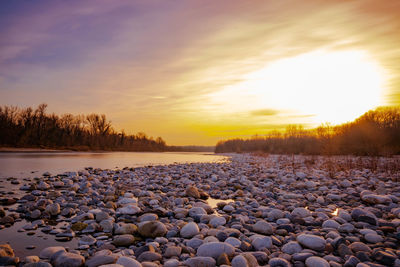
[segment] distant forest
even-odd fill
[[[165,141],[160,137],[154,139],[143,133],[138,133],[134,135],[128,135],[123,132],[116,132],[113,128],[110,121],[108,121],[105,115],[94,114],[84,115],[78,115],[66,114],[59,116],[55,114],[46,114],[47,104],[41,104],[35,109],[30,107],[21,109],[22,108],[6,106],[0,107],[0,146],[11,147],[48,148],[80,150],[107,150],[130,151],[166,151],[167,147]]]
[[[400,155],[400,107],[381,107],[374,110],[369,111],[352,122],[336,126],[324,125],[314,129],[307,130],[297,125],[291,125],[287,127],[286,132],[272,132],[264,136],[255,136],[249,139],[236,139],[221,141],[216,145],[215,152],[219,153],[228,152],[260,152],[278,154],[341,155],[367,155],[371,156],[388,155]]]

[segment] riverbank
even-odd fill
[[[71,152],[74,150],[62,149],[53,149],[35,148],[22,148],[4,147],[0,147],[0,153],[40,153],[67,152]]]
[[[399,203],[400,191],[398,161],[388,158],[373,160],[344,157],[266,156],[233,155],[230,162],[177,164],[116,170],[88,169],[77,172],[68,172],[61,175],[46,173],[39,179],[16,180],[8,179],[5,183],[17,183],[22,196],[14,198],[5,191],[0,192],[4,209],[0,210],[2,229],[0,233],[1,243],[9,242],[15,253],[8,247],[0,247],[1,263],[14,264],[18,262],[47,262],[55,266],[79,266],[85,264],[90,267],[116,263],[122,266],[258,266],[400,266],[400,207]],[[6,231],[18,223],[18,231],[4,240]],[[39,237],[47,238],[42,242],[29,242],[29,237]],[[18,243],[19,236],[25,236],[24,243]]]

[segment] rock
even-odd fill
[[[233,256],[233,255],[235,251],[234,247],[229,244],[220,242],[208,242],[210,243],[205,243],[200,246],[197,251],[197,256],[210,257],[217,259],[220,254],[225,253],[230,257]]]
[[[65,248],[60,246],[55,246],[53,247],[48,247],[44,249],[40,252],[39,257],[43,259],[49,259],[56,253],[60,251],[62,251],[66,252]]]
[[[117,246],[129,246],[133,244],[135,240],[134,236],[129,234],[125,234],[123,235],[118,235],[114,236],[113,240],[113,244]]]
[[[302,245],[306,247],[314,250],[321,251],[325,249],[326,243],[325,239],[319,236],[308,234],[302,234],[297,237],[297,241]]]
[[[217,228],[218,226],[222,226],[226,224],[226,219],[223,217],[221,217],[217,216],[219,217],[215,217],[211,219],[209,223],[212,227]]]
[[[0,224],[8,225],[11,224],[11,225],[14,224],[14,220],[15,221],[13,217],[8,215],[6,217],[5,215],[2,219],[1,217]]]
[[[257,267],[259,266],[256,258],[250,253],[242,253],[242,254],[235,256],[232,261],[231,266],[234,267],[240,267],[244,266],[251,267]]]
[[[36,209],[32,211],[30,215],[30,218],[34,219],[38,219],[39,218],[41,214],[40,210]]]
[[[388,252],[384,251],[378,251],[373,255],[376,260],[381,263],[385,265],[386,266],[393,266],[397,258],[396,256]]]
[[[137,258],[139,262],[150,261],[161,261],[162,257],[159,253],[151,251],[147,251],[142,253]]]
[[[165,251],[164,256],[169,258],[171,257],[175,257],[173,256],[179,257],[181,254],[182,249],[181,247],[173,246],[168,246]]]
[[[330,265],[325,259],[315,256],[313,256],[306,259],[305,263],[307,267],[330,267]]]
[[[141,235],[145,237],[149,237],[153,238],[163,236],[167,233],[167,229],[164,224],[158,221],[148,221],[140,224],[138,230],[140,234]]]
[[[119,214],[130,215],[134,215],[140,212],[141,212],[141,210],[138,206],[131,204],[120,208],[118,208],[116,212]]]
[[[280,258],[273,258],[268,262],[270,267],[291,267],[291,265],[286,259]]]
[[[282,252],[283,252],[290,255],[297,253],[300,253],[302,250],[302,248],[299,243],[294,241],[290,241],[281,248]]]
[[[367,242],[375,244],[376,243],[383,242],[384,239],[380,235],[372,233],[368,233],[370,234],[366,234],[364,237]]]
[[[231,266],[234,267],[247,267],[249,266],[247,261],[245,257],[241,255],[238,255],[233,258]]]
[[[258,233],[267,235],[271,235],[272,234],[274,230],[271,224],[263,220],[259,220],[261,221],[257,221],[256,224],[253,225],[253,230]]]
[[[60,205],[58,203],[55,203],[48,205],[45,210],[48,213],[53,216],[55,216],[59,214],[60,212]]]
[[[180,266],[180,262],[176,259],[170,259],[166,261],[165,261],[163,266],[166,267],[178,267]]]
[[[142,267],[142,264],[140,263],[136,260],[132,258],[126,256],[123,256],[119,257],[116,263],[117,264],[119,264],[125,267]]]
[[[19,262],[19,258],[17,257],[9,257],[5,256],[7,257],[0,257],[0,266],[16,266]]]
[[[56,257],[56,258],[53,262],[54,267],[78,267],[83,266],[85,262],[85,258],[82,256],[77,254],[65,252],[62,252],[61,254]]]
[[[112,264],[116,262],[118,258],[118,256],[114,255],[108,255],[96,254],[95,256],[86,261],[86,266],[91,267],[95,267],[107,264]]]
[[[87,235],[89,236],[82,236],[78,242],[78,244],[79,246],[86,245],[90,246],[96,243],[96,238],[91,237],[93,236]]]
[[[354,252],[365,251],[363,252],[368,252],[370,253],[372,251],[370,247],[369,247],[365,244],[361,242],[355,242],[351,244],[350,244],[349,248]]]
[[[24,262],[25,264],[30,263],[35,263],[40,261],[39,257],[37,256],[26,256],[24,260]]]
[[[252,242],[252,244],[256,250],[263,250],[265,248],[272,248],[272,241],[271,237],[267,236],[257,236],[259,237],[254,238]]]
[[[198,199],[200,198],[200,194],[197,188],[193,186],[189,186],[186,190],[186,195],[190,197],[192,197]]]
[[[192,207],[189,211],[189,213],[188,211],[190,217],[193,217],[202,215],[206,215],[207,213],[205,209],[201,207]]]
[[[309,210],[305,208],[299,207],[295,208],[291,213],[291,215],[294,217],[299,217],[304,218],[310,216],[311,214]]]
[[[218,256],[217,260],[217,264],[218,266],[225,265],[231,265],[229,258],[226,253],[222,253],[222,254]]]
[[[40,181],[38,185],[37,184],[37,189],[40,190],[44,191],[49,189],[50,187],[50,185],[43,181]]]
[[[198,257],[194,257],[187,259],[184,263],[184,264],[190,267],[215,267],[216,265],[216,261],[214,258],[210,257],[196,256]]]
[[[338,229],[340,225],[339,223],[333,220],[327,220],[323,222],[322,227],[322,228],[326,229],[327,228]]]
[[[138,228],[135,224],[127,223],[118,223],[115,229],[115,234],[117,235],[128,234],[132,234],[136,233]]]
[[[361,192],[361,199],[365,202],[369,203],[370,204],[388,204],[392,202],[392,199],[389,197],[384,195],[368,194],[363,194],[363,192]]]
[[[236,248],[240,247],[242,243],[239,239],[233,237],[229,237],[223,241],[231,245]]]
[[[27,267],[52,267],[52,265],[51,264],[47,262],[40,261],[38,262],[28,263],[22,266]]]
[[[15,256],[14,251],[11,247],[10,245],[6,244],[0,244],[0,257],[13,257]]]
[[[199,234],[199,228],[197,224],[193,222],[189,222],[185,226],[184,225],[180,231],[180,235],[184,238],[190,238],[198,234]]]

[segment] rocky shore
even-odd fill
[[[14,198],[1,191],[0,234],[16,223],[25,222],[14,238],[35,230],[54,236],[60,245],[43,248],[38,254],[20,257],[9,244],[0,244],[0,265],[17,265],[30,267],[63,266],[114,266],[144,267],[163,266],[169,267],[178,266],[201,267],[224,266],[245,267],[259,266],[282,267],[290,266],[325,267],[335,267],[400,266],[400,191],[398,159],[382,159],[376,164],[365,165],[361,160],[345,157],[328,158],[324,157],[282,156],[255,157],[247,155],[235,155],[230,162],[181,164],[114,170],[105,170],[88,168],[79,172],[70,172],[57,175],[44,173],[42,177],[28,181],[9,179],[8,182],[19,186],[20,193]],[[66,248],[62,245],[71,240],[76,240],[76,247]],[[35,244],[26,244],[26,249],[34,248]],[[62,221],[63,227],[54,226]]]

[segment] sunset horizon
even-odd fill
[[[35,107],[42,103],[48,104],[47,112],[59,114],[105,114],[117,132],[132,134],[143,132],[150,136],[161,137],[170,145],[215,145],[218,141],[233,138],[248,138],[256,134],[263,135],[273,130],[283,131],[288,125],[301,125],[308,130],[326,123],[336,125],[352,121],[367,112],[381,106],[400,106],[400,72],[397,66],[400,59],[399,45],[400,9],[396,1],[388,1],[382,4],[371,1],[316,1],[295,1],[255,1],[251,3],[240,1],[204,1],[166,2],[153,1],[145,2],[107,1],[79,3],[73,1],[68,6],[61,2],[49,1],[30,2],[22,1],[8,1],[1,4],[0,34],[6,37],[0,44],[0,105],[17,106],[22,108]]]

